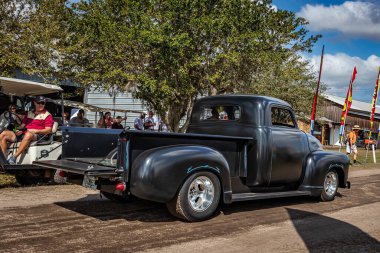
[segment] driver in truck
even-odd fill
[[[6,150],[7,142],[15,142],[17,138],[15,137],[17,136],[22,138],[21,142],[18,148],[16,153],[8,159],[9,164],[15,164],[18,156],[24,152],[32,141],[40,140],[46,135],[51,133],[54,122],[52,115],[45,109],[46,98],[42,96],[37,96],[34,101],[35,111],[33,112],[30,111],[23,120],[23,123],[19,129],[20,129],[24,126],[24,130],[17,130],[16,133],[11,132],[13,138],[9,139],[10,138],[4,139],[6,140],[1,139],[1,142],[4,155]],[[3,142],[5,144],[3,147]]]

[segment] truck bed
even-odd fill
[[[142,131],[129,131],[125,133],[126,137],[129,142],[129,145],[131,164],[133,164],[135,160],[140,154],[146,150],[165,146],[182,145],[197,145],[210,147],[220,152],[226,159],[229,165],[232,177],[237,176],[245,171],[243,168],[240,173],[239,169],[244,166],[244,152],[245,148],[248,144],[253,142],[253,138],[217,135],[199,134],[173,133],[165,133]]]
[[[104,129],[65,127],[63,131],[62,160],[54,161],[47,161],[35,162],[35,164],[44,167],[58,169],[62,169],[77,174],[94,174],[101,176],[102,172],[107,176],[117,174],[116,163],[110,164],[106,162],[107,155],[118,147],[119,138],[125,138],[128,142],[128,154],[129,164],[132,165],[138,156],[144,151],[160,147],[178,145],[198,145],[210,147],[222,153],[230,165],[231,176],[244,176],[246,163],[244,160],[244,154],[249,144],[253,143],[253,138],[202,134],[167,133],[144,131],[127,131]]]

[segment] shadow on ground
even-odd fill
[[[295,209],[286,208],[290,218],[297,232],[304,242],[310,253],[311,252],[351,252],[355,253],[362,252],[380,252],[380,242],[360,229],[348,223],[339,220],[314,213]]]
[[[86,197],[75,201],[61,202],[57,202],[56,205],[81,214],[104,221],[119,219],[125,219],[129,221],[135,221],[135,220],[147,222],[163,222],[174,221],[177,219],[170,215],[166,208],[165,204],[158,203],[141,200],[136,200],[126,203],[117,202],[104,199],[94,199],[93,195],[89,195]]]
[[[86,197],[75,201],[59,202],[55,203],[56,205],[81,214],[104,221],[119,219],[125,219],[129,221],[160,222],[177,221],[179,219],[172,216],[168,211],[165,204],[152,202],[138,199],[127,203],[123,203],[104,199],[94,199],[94,195],[89,195]],[[286,198],[238,202],[230,205],[221,205],[216,213],[215,217],[219,216],[222,213],[227,216],[232,214],[248,212],[257,210],[261,210],[301,204],[319,204],[316,199],[308,197],[292,197]]]

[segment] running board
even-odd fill
[[[285,192],[277,192],[257,193],[242,193],[232,194],[232,202],[244,201],[249,200],[272,199],[271,198],[291,197],[296,196],[311,196],[311,192],[307,191],[287,191]]]
[[[38,161],[36,161],[32,163],[36,165],[46,168],[55,169],[59,169],[68,172],[76,174],[96,176],[117,176],[118,174],[116,168],[87,163],[80,162],[68,160],[61,160]]]

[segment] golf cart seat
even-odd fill
[[[53,143],[53,139],[54,135],[57,131],[58,127],[58,123],[56,122],[55,121],[52,127],[52,132],[49,134],[45,135],[41,138],[38,140],[31,142],[29,146],[30,147],[40,146],[49,145]],[[15,142],[10,145],[9,148],[13,154],[14,154],[19,147],[21,142]]]
[[[52,132],[49,134],[44,135],[43,137],[36,141],[32,142],[31,142],[30,146],[37,146],[48,145],[52,143],[53,141],[53,137],[56,132],[57,132],[58,128],[58,122],[54,122],[53,126],[52,127]]]

